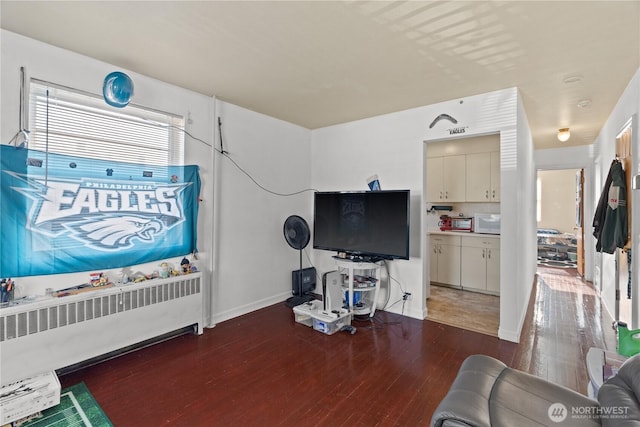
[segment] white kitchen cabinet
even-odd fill
[[[454,202],[464,202],[466,195],[466,155],[456,155],[454,156],[448,156],[427,158],[426,162],[427,172],[427,181],[426,185],[427,191],[427,201],[439,203],[445,202],[449,203]]]
[[[430,281],[455,286],[460,286],[460,278],[461,256],[460,248],[461,236],[448,236],[436,234],[430,234]]]
[[[500,200],[500,159],[499,152],[485,152],[483,153],[466,154],[466,201],[471,202],[496,202]]]
[[[488,252],[487,260],[486,279],[486,287],[487,291],[498,294],[500,293],[500,253],[499,240],[494,239],[494,245],[487,248]]]
[[[443,195],[442,191],[443,187],[443,157],[426,158],[426,175],[427,173],[426,191],[427,201],[436,203],[444,201],[442,200]]]
[[[465,289],[476,290],[495,294],[499,294],[500,290],[500,249],[499,238],[478,236],[461,237],[461,286]]]
[[[490,153],[491,159],[491,200],[494,202],[499,202],[500,200],[501,183],[500,170],[501,163],[499,151],[493,151]]]

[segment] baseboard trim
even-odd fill
[[[291,291],[278,294],[277,295],[240,306],[218,313],[214,313],[212,317],[214,324],[229,320],[278,303],[284,303],[285,300],[291,296]]]

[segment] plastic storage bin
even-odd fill
[[[343,326],[350,325],[351,321],[351,316],[347,310],[341,309],[339,314],[331,314],[331,315],[320,312],[315,313],[312,315],[313,321],[313,329],[328,335],[331,335],[339,331]]]
[[[313,327],[313,322],[312,313],[317,313],[323,309],[322,301],[316,300],[312,301],[299,305],[293,308],[294,315],[295,317],[295,321],[309,327]]]
[[[313,328],[315,330],[330,335],[340,330],[343,326],[351,324],[351,317],[349,311],[345,309],[337,310],[337,313],[333,312],[323,312],[323,301],[315,300],[308,303],[302,304],[293,308],[295,319],[296,322]]]

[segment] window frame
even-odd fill
[[[29,82],[29,94],[28,98],[29,148],[38,150],[89,158],[159,166],[184,165],[185,138],[184,131],[185,120],[183,116],[134,104],[119,108],[109,106],[102,97],[89,92],[37,79],[32,77]],[[95,127],[102,122],[102,127]],[[158,144],[158,139],[165,141]]]

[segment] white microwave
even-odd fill
[[[484,213],[475,213],[473,219],[473,232],[477,233],[494,234],[500,234],[500,214]]]

